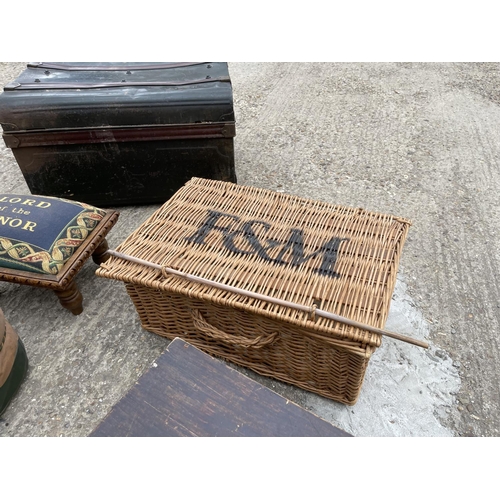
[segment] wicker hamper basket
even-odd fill
[[[96,271],[99,276],[123,281],[146,330],[170,338],[180,337],[210,354],[348,405],[353,405],[358,398],[370,356],[382,342],[379,334],[316,315],[315,310],[327,311],[382,329],[387,318],[401,252],[410,224],[406,219],[301,198],[258,188],[211,180],[193,178],[118,247],[116,251],[162,266],[251,292],[252,297],[214,287],[144,265],[113,256]],[[258,298],[255,293],[302,305],[302,310]]]

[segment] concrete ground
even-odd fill
[[[400,263],[398,279],[386,328],[430,342],[428,350],[386,338],[371,359],[358,403],[351,408],[283,383],[241,371],[355,436],[498,436],[500,427],[499,367],[500,273],[500,206],[497,199],[500,186],[500,65],[491,63],[366,63],[230,63],[236,118],[235,159],[239,183],[278,190],[305,197],[407,217],[414,221]],[[95,277],[95,265],[90,260],[76,278],[84,297],[84,312],[78,317],[62,309],[51,292],[0,282],[0,306],[25,343],[32,367],[22,388],[0,421],[0,436],[87,436],[165,348],[169,341],[143,330],[122,283]],[[107,239],[113,249],[159,206],[154,205],[143,207],[118,207],[121,217]],[[0,192],[30,194],[10,150],[0,143]],[[7,84],[23,69],[26,63],[0,63],[0,84]]]

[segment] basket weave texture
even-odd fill
[[[112,257],[97,270],[97,276],[123,281],[145,329],[171,339],[181,337],[204,351],[266,375],[352,406],[358,398],[370,356],[381,343],[381,335],[314,315],[315,308],[341,315],[368,325],[383,328],[388,315],[402,248],[411,222],[403,218],[335,205],[253,187],[205,179],[193,178],[121,244],[117,251],[157,264],[221,283],[310,307],[310,313],[191,281],[139,264]]]

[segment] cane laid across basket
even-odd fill
[[[327,311],[376,328],[383,328],[387,318],[401,252],[411,222],[403,218],[315,201],[259,188],[212,180],[193,178],[120,245],[116,251],[137,260],[133,262],[113,254],[97,271],[98,276],[123,281],[145,329],[170,339],[180,337],[208,353],[348,405],[353,405],[358,398],[370,357],[381,342],[381,334],[316,315],[316,311]],[[186,279],[183,273],[200,277],[201,281]],[[226,289],[209,285],[202,279],[216,282]],[[243,290],[249,293],[236,293],[234,289]]]

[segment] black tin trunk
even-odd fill
[[[233,142],[235,130],[232,90],[227,63],[31,63],[15,81],[5,86],[0,98],[0,118],[5,144],[11,148],[32,194],[62,197],[101,206],[156,203],[163,203],[193,176],[236,182]]]

